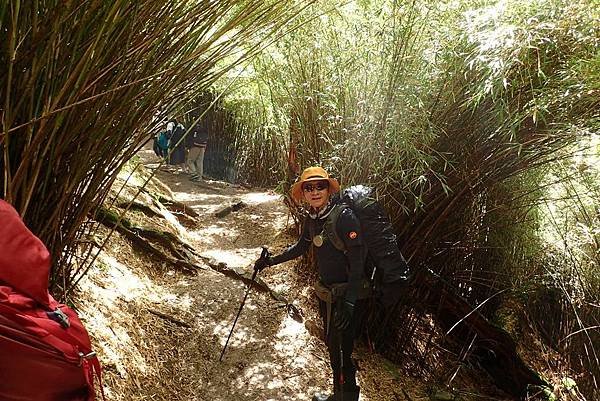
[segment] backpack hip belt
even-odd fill
[[[318,280],[313,287],[318,298],[327,303],[334,303],[338,299],[344,296],[349,284],[346,282],[327,285]],[[368,299],[372,294],[372,290],[370,282],[366,279],[362,279],[360,288],[358,294],[357,299]]]
[[[344,296],[349,283],[342,283],[327,285],[318,280],[313,286],[313,287],[318,298],[326,303],[326,324],[325,331],[327,337],[331,320],[332,305],[340,298]],[[361,281],[361,286],[359,290],[357,299],[360,300],[369,298],[372,293],[372,289],[370,283],[366,278]]]

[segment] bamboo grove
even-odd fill
[[[3,37],[0,64],[2,135],[0,139],[2,174],[0,180],[3,198],[15,205],[28,225],[47,245],[55,259],[54,283],[65,289],[74,279],[69,268],[74,248],[87,230],[85,223],[89,215],[102,201],[122,165],[134,155],[151,133],[166,120],[184,112],[184,105],[204,92],[225,71],[259,50],[256,46],[240,44],[257,43],[277,31],[294,17],[302,6],[291,7],[284,1],[251,1],[192,2],[172,1],[86,1],[82,2],[42,1],[1,1],[0,6],[0,31]]]
[[[7,40],[0,43],[1,195],[15,205],[30,227],[48,244],[56,260],[55,281],[62,289],[74,280],[71,256],[89,228],[89,215],[101,202],[118,171],[167,117],[210,103],[222,96],[208,115],[218,128],[210,140],[227,155],[222,175],[256,184],[277,185],[284,195],[301,168],[316,162],[333,171],[344,185],[360,183],[372,185],[392,216],[403,252],[418,271],[431,271],[486,318],[519,339],[528,331],[514,322],[523,320],[565,359],[556,362],[584,377],[582,390],[591,397],[600,389],[600,312],[599,172],[600,88],[600,7],[597,1],[530,0],[526,1],[424,1],[398,0],[293,2],[289,1],[143,1],[26,2],[0,1],[0,32]],[[458,330],[443,316],[442,301],[422,279],[413,296],[422,303],[401,305],[384,334],[371,327],[372,338],[380,338],[381,353],[426,377],[451,383],[452,377],[436,377],[436,362],[443,359],[437,343],[448,340],[463,360],[484,360],[477,352],[475,332]],[[430,315],[438,315],[435,328],[427,324]]]
[[[250,181],[272,183],[285,176],[280,186],[284,195],[301,167],[317,162],[336,172],[343,185],[365,183],[375,187],[394,220],[403,252],[420,271],[433,271],[447,287],[437,286],[423,277],[414,297],[416,304],[399,309],[393,322],[394,334],[377,333],[377,323],[371,327],[373,337],[385,336],[383,354],[414,368],[417,374],[436,375],[436,341],[455,339],[455,353],[466,359],[485,360],[478,352],[478,332],[454,329],[453,323],[462,316],[451,316],[442,295],[448,286],[490,320],[520,339],[526,335],[514,321],[531,319],[548,344],[566,357],[561,363],[585,375],[587,395],[598,391],[600,368],[598,352],[599,297],[598,264],[598,135],[600,111],[599,10],[588,2],[537,1],[529,2],[447,2],[371,1],[335,6],[335,2],[320,2],[318,17],[307,17],[302,26],[278,42],[276,49],[254,60],[255,75],[249,75],[224,101],[239,123],[232,147],[240,174]],[[273,160],[274,170],[266,173],[259,162],[267,156]],[[428,329],[426,315],[438,317],[436,329]],[[429,333],[425,348],[419,340],[424,330]]]

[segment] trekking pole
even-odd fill
[[[238,311],[234,321],[232,327],[220,356],[219,361],[221,362],[233,332],[236,324],[244,306],[247,298],[254,282],[257,274],[259,270],[255,268],[251,278],[251,281],[247,289],[244,297]],[[259,260],[265,260],[269,255],[267,248],[263,246]]]
[[[338,337],[340,356],[340,372],[338,380],[339,378],[340,397],[340,401],[344,401],[344,385],[345,381],[344,372],[344,362],[343,341],[344,337],[343,330],[338,330]]]

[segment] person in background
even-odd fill
[[[321,315],[323,319],[326,343],[329,351],[331,368],[333,372],[333,393],[329,395],[315,394],[312,401],[357,401],[359,397],[359,388],[356,381],[356,368],[351,357],[362,314],[366,307],[366,300],[370,295],[370,285],[364,274],[367,252],[359,219],[350,208],[344,209],[337,221],[337,230],[339,237],[345,242],[346,252],[337,249],[324,233],[324,226],[329,215],[339,200],[335,195],[341,189],[338,180],[331,178],[322,167],[309,167],[303,171],[299,179],[291,188],[291,196],[297,202],[306,205],[308,213],[304,221],[302,234],[296,243],[279,255],[258,260],[254,268],[260,271],[268,266],[275,265],[298,257],[306,253],[313,246],[320,279],[315,286],[315,291],[319,299]]]
[[[167,125],[167,136],[169,139],[169,154],[168,163],[171,165],[180,167],[185,173],[185,163],[186,155],[185,144],[182,139],[185,133],[185,129],[182,124],[178,123],[176,119],[172,119]]]
[[[166,131],[160,131],[153,139],[153,150],[156,155],[162,159],[166,159],[168,152],[168,139]]]
[[[187,162],[187,168],[191,175],[190,179],[197,182],[202,181],[204,168],[203,169],[204,157],[208,140],[208,121],[204,118],[195,125],[192,131],[188,135],[186,139],[186,144],[188,149]]]

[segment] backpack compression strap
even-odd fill
[[[98,379],[100,391],[103,400],[106,400],[102,382],[102,370],[99,361],[95,352],[91,351],[90,347],[75,336],[65,331],[63,327],[58,328],[53,320],[48,317],[47,321],[21,313],[14,308],[0,303],[0,312],[9,317],[24,327],[26,331],[35,336],[43,335],[42,341],[55,349],[63,355],[69,363],[74,363],[77,359],[82,369],[93,400],[95,392],[94,378]],[[37,326],[38,330],[34,329]]]
[[[344,203],[339,204],[335,205],[326,220],[323,226],[323,233],[327,238],[333,244],[336,249],[345,253],[347,250],[345,246],[344,242],[339,236],[337,232],[337,221],[342,212],[346,209],[351,207]]]

